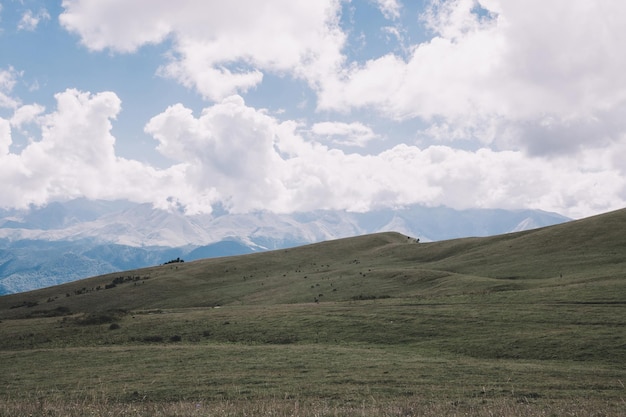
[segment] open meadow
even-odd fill
[[[538,230],[484,238],[471,238],[420,244],[414,238],[395,233],[382,233],[257,254],[172,264],[96,277],[26,293],[0,297],[0,416],[439,416],[443,415],[558,416],[626,416],[626,209]]]

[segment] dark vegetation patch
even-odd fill
[[[23,308],[21,307],[29,308],[37,306],[40,303],[33,301],[24,301],[20,303],[12,306],[11,305],[10,309]]]
[[[145,342],[152,343],[160,343],[164,341],[164,337],[159,335],[147,335],[149,336],[145,336],[141,339]]]
[[[179,257],[177,258],[166,262],[162,265],[165,265],[177,263],[184,263],[185,261]]]
[[[388,299],[392,297],[388,295],[378,295],[380,296],[372,295],[368,295],[358,294],[360,295],[353,296],[351,299],[354,301],[377,300],[375,299]]]
[[[71,315],[72,313],[69,307],[64,306],[60,306],[53,309],[40,310],[36,310],[29,313],[28,318],[41,317],[59,317]]]
[[[126,283],[133,282],[137,285],[137,282],[146,280],[150,278],[149,276],[143,276],[145,277],[129,275],[127,276],[119,276],[115,278],[109,283],[104,285],[104,289],[111,289],[116,287],[119,285]],[[99,285],[95,290],[100,290],[101,288]]]
[[[97,312],[83,315],[75,320],[76,324],[86,326],[106,324],[110,324],[118,321],[124,316],[128,314],[125,310],[111,310],[104,312]]]

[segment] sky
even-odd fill
[[[539,209],[579,218],[626,207],[626,2],[615,0],[263,0],[176,0],[0,0],[0,208],[24,208],[78,198],[136,201],[189,214],[210,213],[218,208],[237,214],[262,210],[284,213],[326,209],[362,212],[383,208],[399,208],[414,204],[468,208]]]

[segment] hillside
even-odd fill
[[[296,415],[298,407],[311,411],[304,415],[575,415],[622,415],[626,369],[626,210],[534,230],[488,237],[417,243],[415,238],[391,231],[254,254],[177,263],[95,277],[40,290],[0,297],[0,400],[5,399],[7,417],[38,402],[24,393],[34,392],[59,409],[59,416],[78,403],[103,411],[115,406],[121,416],[135,404],[159,404],[165,411],[159,414],[147,408],[143,415],[192,415],[200,404],[219,404],[232,412],[217,413],[208,408],[203,415],[262,415],[279,408],[283,415]]]
[[[544,228],[484,238],[468,238],[429,243],[416,243],[413,238],[392,232],[340,239],[293,248],[239,256],[216,258],[110,274],[31,292],[0,297],[0,317],[19,316],[62,306],[76,312],[117,308],[128,309],[202,307],[233,304],[259,304],[302,303],[316,301],[346,301],[360,297],[427,297],[444,293],[448,295],[519,289],[542,294],[546,288],[552,288],[551,297],[584,297],[583,301],[591,301],[599,286],[624,285],[623,272],[626,261],[626,237],[622,232],[626,219],[626,209],[611,213]],[[625,295],[617,290],[599,294],[613,300]],[[103,290],[117,278],[127,280],[114,288]],[[594,283],[593,291],[575,291],[590,283]],[[27,308],[9,308],[21,303],[34,306]]]
[[[79,199],[62,203],[56,202],[43,207],[32,207],[26,210],[0,210],[0,294],[21,292],[68,282],[86,277],[156,265],[177,257],[194,260],[210,257],[230,256],[303,245],[328,240],[387,231],[396,231],[428,241],[432,241],[469,236],[486,236],[535,228],[560,223],[570,220],[562,216],[537,210],[455,210],[444,207],[428,207],[414,206],[398,209],[383,209],[366,213],[349,213],[344,211],[322,210],[306,213],[278,214],[267,212],[231,214],[219,209],[210,214],[190,215],[174,210],[159,210],[148,204],[139,204],[122,201],[93,201]]]

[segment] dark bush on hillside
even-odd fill
[[[353,296],[352,299],[354,301],[375,300],[376,299],[385,299],[392,298],[388,295],[377,296],[373,295],[357,295],[359,296]]]
[[[87,314],[75,320],[78,325],[93,325],[108,324],[113,323],[117,321],[123,316],[128,313],[124,310],[120,309],[113,309],[105,312],[93,313]]]
[[[117,277],[113,279],[112,284],[116,284],[115,285],[124,283],[124,277]]]
[[[177,258],[164,263],[163,265],[171,264],[176,263],[184,263],[184,260],[179,257]]]
[[[119,276],[115,278],[111,281],[111,283],[105,285],[104,289],[109,289],[114,288],[118,285],[119,285],[130,282],[136,282],[141,280],[142,278],[139,276],[132,276],[128,275],[130,276]],[[147,279],[150,277],[145,277],[142,279]],[[100,286],[95,289],[100,289]]]
[[[60,306],[54,309],[34,311],[29,314],[28,317],[56,317],[70,315],[71,313],[70,309],[64,306]]]
[[[116,323],[112,323],[109,327],[109,330],[116,330],[120,328],[120,325]]]
[[[77,323],[81,325],[93,325],[106,324],[114,322],[115,318],[111,315],[107,314],[90,314],[78,319]]]
[[[21,303],[16,305],[11,306],[10,309],[14,309],[23,307],[30,308],[38,305],[38,302],[32,301],[25,301]]]
[[[170,342],[178,342],[182,341],[182,337],[179,335],[174,335],[169,338]]]

